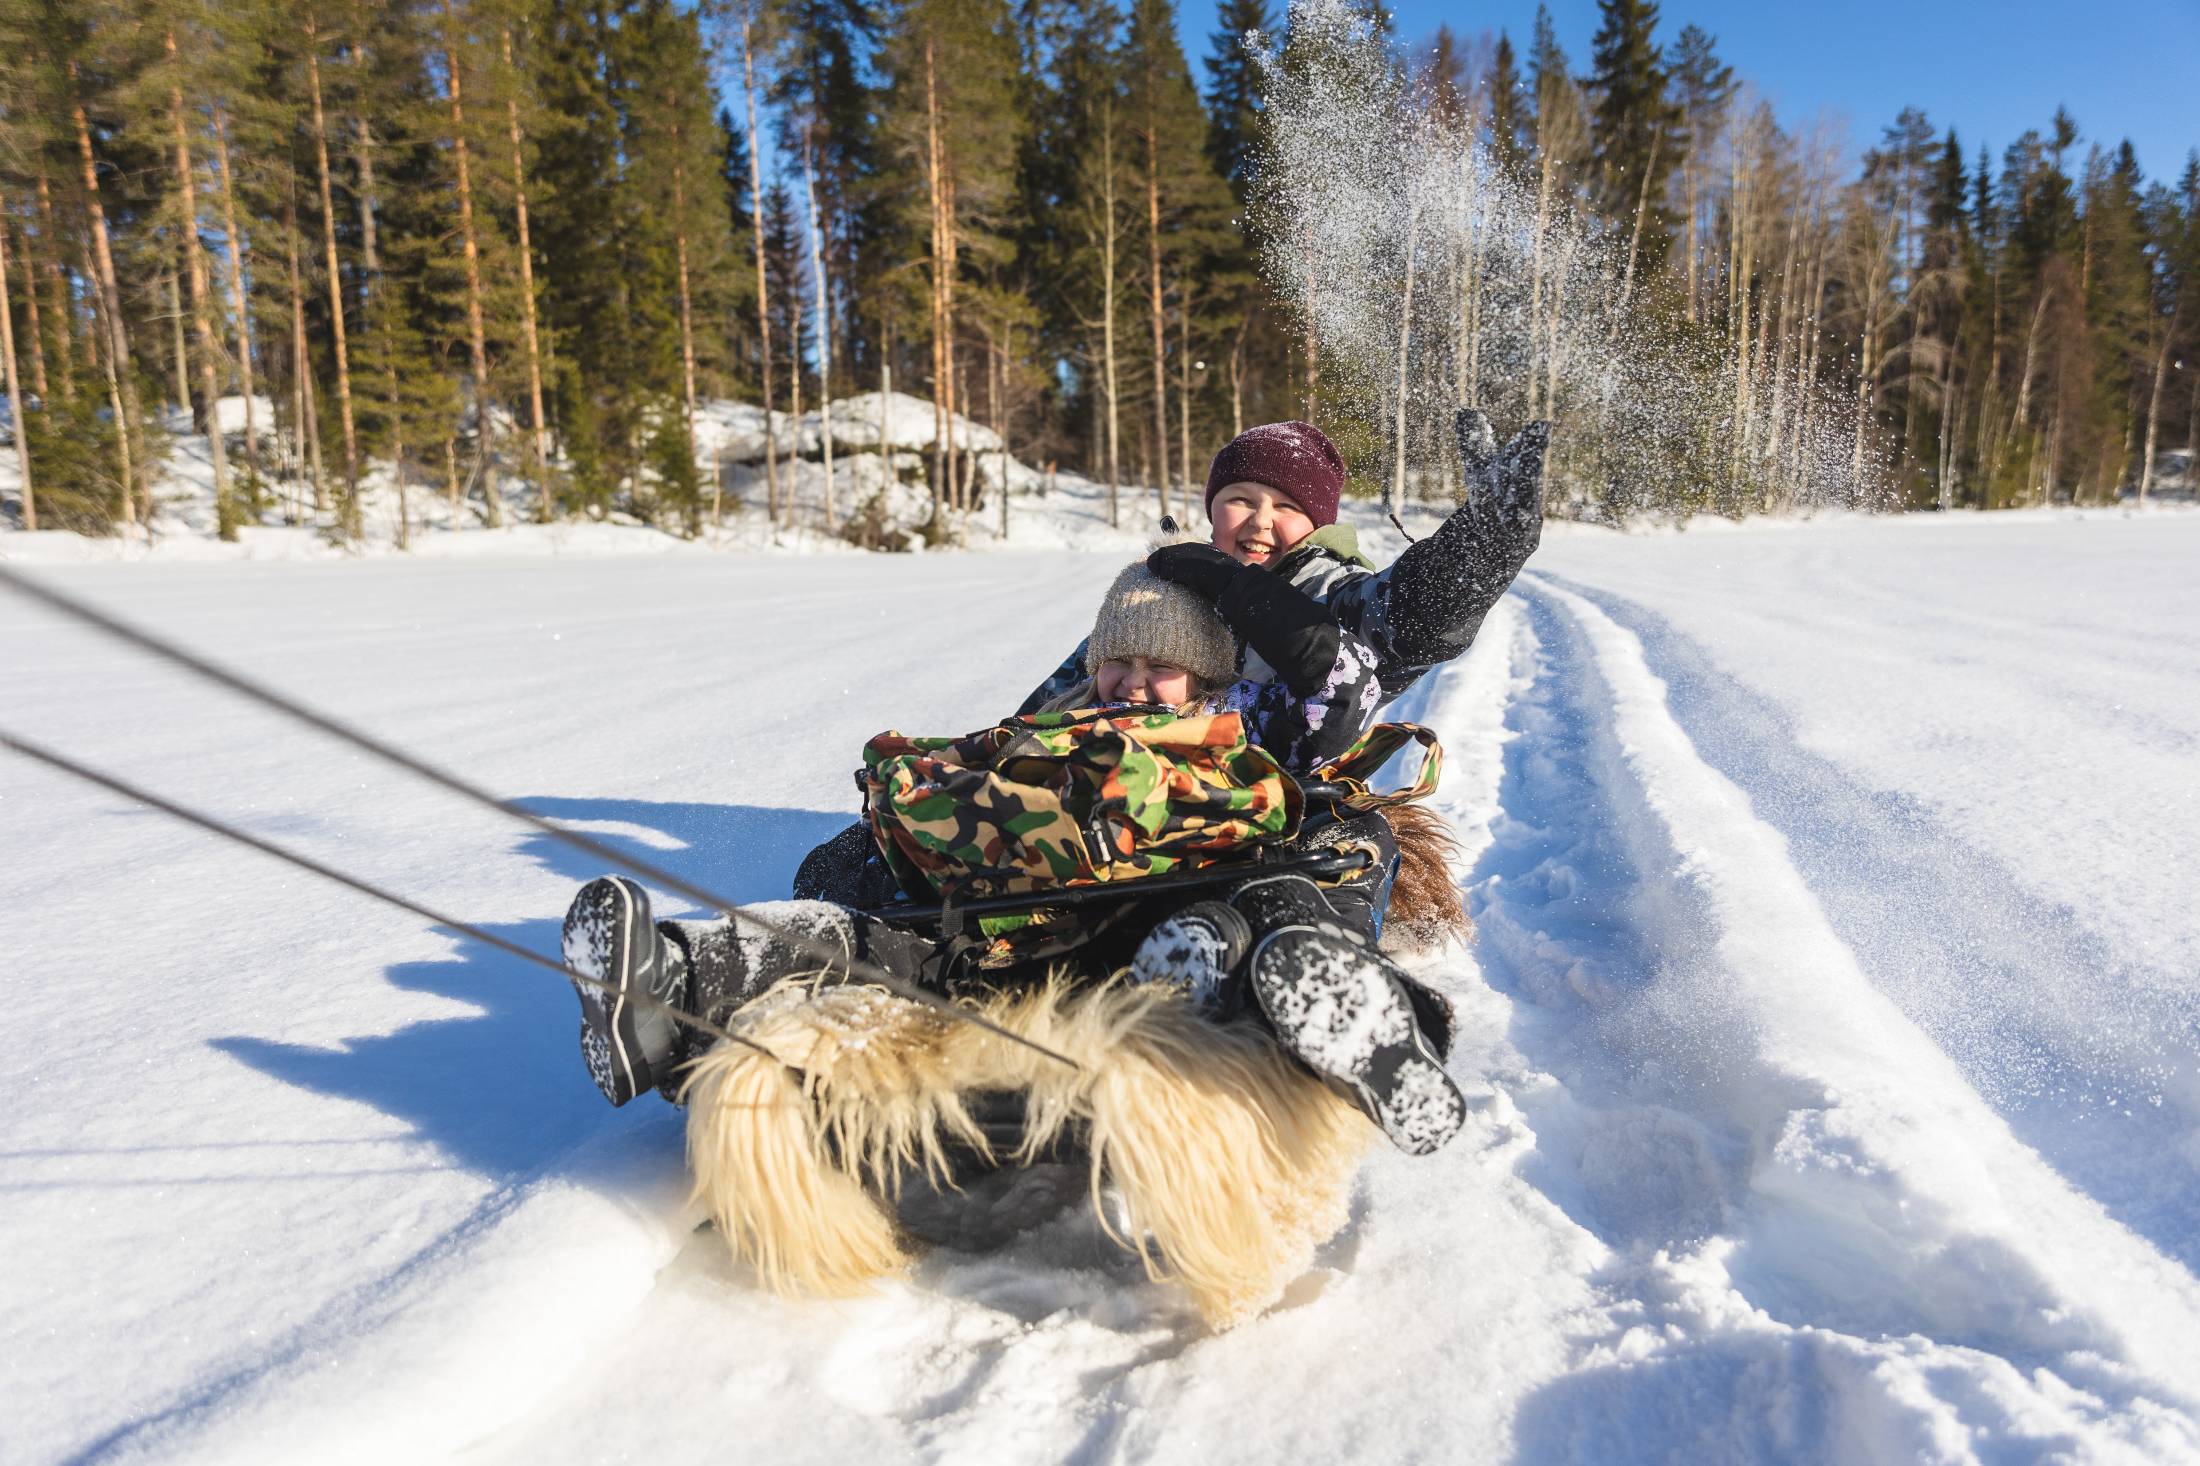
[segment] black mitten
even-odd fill
[[[1238,575],[1249,567],[1207,544],[1188,542],[1165,546],[1151,552],[1146,563],[1148,571],[1159,578],[1191,589],[1211,602],[1216,600]]]
[[[1455,417],[1455,430],[1467,484],[1466,502],[1439,530],[1440,537],[1471,541],[1483,565],[1518,570],[1539,544],[1542,521],[1542,480],[1551,427],[1545,420],[1531,423],[1499,448],[1487,416],[1475,408],[1462,408]]]
[[[1321,689],[1335,665],[1342,637],[1337,621],[1325,605],[1264,568],[1242,564],[1208,545],[1179,544],[1153,551],[1146,564],[1151,573],[1213,599],[1216,609],[1233,631],[1269,664],[1292,691],[1305,696]]]

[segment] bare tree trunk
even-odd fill
[[[2139,506],[2144,507],[2152,487],[2160,413],[2172,345],[2175,339],[2182,305],[2181,300],[2165,325],[2161,348],[2158,353],[2147,415],[2138,494]],[[2195,455],[2187,470],[2188,480],[2200,465],[2200,455]],[[13,392],[12,347],[11,349],[10,386]],[[24,471],[28,482],[27,461]]]
[[[446,497],[453,527],[456,527],[462,503],[463,487],[457,464],[455,436],[446,435],[443,445],[446,474]]]
[[[1160,513],[1166,517],[1170,512],[1170,479],[1168,462],[1164,307],[1158,199],[1158,141],[1154,120],[1149,114],[1145,131],[1148,264],[1155,422]]]
[[[742,64],[748,131],[748,151],[754,227],[754,262],[756,278],[768,515],[770,524],[777,529],[780,498],[773,406],[771,333],[769,314],[769,297],[763,236],[764,202],[761,191],[761,172],[754,69],[753,22],[746,12],[741,21]]]
[[[293,177],[286,192],[286,243],[291,315],[293,393],[298,456],[303,468],[309,461],[314,513],[327,512],[328,498],[318,435],[317,408],[314,400],[310,358],[305,335],[304,294],[298,247],[300,234],[295,205],[295,181]]]
[[[530,435],[538,492],[538,523],[551,521],[554,509],[547,464],[548,445],[542,383],[542,372],[522,137],[516,95],[507,90],[507,111],[522,293],[522,336],[527,370],[530,412]],[[507,26],[502,33],[503,58],[510,77],[516,79],[512,30]]]
[[[790,417],[794,426],[794,447],[790,455],[788,487],[790,502],[790,518],[794,513],[793,499],[799,492],[799,465],[801,461],[800,420],[802,413],[802,353],[800,301],[798,297],[790,302],[791,339],[788,344],[790,399]]]
[[[392,447],[393,451],[393,467],[398,505],[395,544],[400,551],[409,550],[409,505],[405,458],[405,435],[402,411],[398,408],[399,388],[394,356],[385,334],[382,339],[386,389],[389,395],[393,419]]]
[[[309,18],[305,24],[306,54],[317,163],[325,258],[331,313],[340,418],[345,454],[345,495],[342,513],[344,535],[356,540],[364,533],[358,496],[359,460],[351,387],[341,274],[337,249],[326,124],[318,69],[318,36],[316,22]]]
[[[1316,263],[1310,247],[1301,247],[1306,269],[1305,280],[1309,309],[1304,325],[1303,357],[1305,373],[1303,419],[1311,424],[1315,418],[1319,378],[1318,345],[1316,326],[1311,311],[1311,304],[1318,286]]]
[[[46,174],[42,166],[37,176],[41,252],[44,256],[52,296],[51,311],[56,325],[61,397],[65,402],[73,402],[75,393],[73,297],[58,244],[60,238]],[[35,280],[29,287],[35,291]]]
[[[371,300],[374,283],[379,275],[377,194],[374,170],[372,121],[362,112],[355,120],[355,161],[359,174],[359,195],[357,202],[360,223],[363,272],[359,307],[364,312]],[[355,75],[364,78],[367,61],[367,47],[361,43],[351,48],[350,59]]]
[[[999,443],[998,458],[999,534],[1004,541],[1008,536],[1008,459],[1006,434],[1001,415],[1000,370],[1001,346],[987,329],[987,383],[989,424],[996,434]]]
[[[674,224],[676,273],[680,314],[685,424],[691,456],[693,452],[697,400],[695,354],[685,208],[684,162],[677,154],[679,135],[675,127],[674,196]]]
[[[1480,321],[1482,296],[1481,279],[1481,247],[1485,224],[1481,209],[1477,209],[1470,227],[1464,285],[1467,294],[1466,315],[1467,368],[1462,406],[1478,405],[1480,394],[1479,378],[1481,338]]]
[[[125,525],[136,524],[136,475],[133,436],[136,431],[138,407],[119,290],[100,191],[86,113],[75,91],[79,81],[77,62],[72,57],[66,65],[72,93],[72,115],[78,144],[88,210],[91,216],[98,288],[107,327],[106,370],[111,408],[117,419],[117,445]],[[145,518],[149,534],[152,511],[148,474]]]
[[[223,109],[217,104],[212,113],[219,171],[225,234],[228,242],[227,269],[232,309],[235,315],[236,350],[244,408],[243,424],[247,473],[258,474],[259,454],[256,419],[255,384],[249,302],[244,286],[242,262],[245,246],[236,222],[233,182]]]
[[[1190,321],[1192,310],[1192,297],[1190,283],[1187,279],[1179,312],[1179,390],[1178,394],[1179,418],[1179,482],[1184,485],[1187,501],[1190,497],[1192,485],[1189,410],[1191,387]]]
[[[1407,445],[1407,423],[1412,310],[1416,271],[1418,232],[1421,202],[1417,197],[1409,209],[1399,332],[1394,433],[1394,460],[1387,509],[1393,516],[1401,512],[1405,502]]]
[[[933,449],[933,517],[936,522],[943,502],[953,509],[952,464],[948,402],[952,392],[948,313],[946,305],[947,250],[943,174],[936,78],[936,48],[928,30],[925,42],[926,128],[927,143],[926,170],[931,231],[930,324],[935,430]]]
[[[183,321],[183,312],[176,268],[172,262],[164,262],[159,276],[171,338],[171,365],[174,403],[187,414],[194,429],[198,424],[198,416],[189,384],[188,346]]]
[[[892,393],[892,376],[891,359],[892,343],[890,330],[882,330],[879,348],[880,374],[880,387],[878,417],[878,438],[882,472],[881,493],[896,480],[895,454],[896,449],[890,438],[890,408]]]
[[[2028,425],[2032,382],[2034,375],[2034,363],[2046,312],[2052,293],[2052,287],[2043,284],[2027,335],[2017,404],[2015,411],[2015,423],[2020,428]]]
[[[1860,339],[1860,364],[1856,394],[1856,422],[1852,455],[1852,477],[1861,484],[1865,442],[1872,408],[1874,376],[1877,365],[1875,349],[1878,326],[1877,316],[1878,294],[1874,285],[1867,285],[1863,328]],[[1876,277],[1876,265],[1870,272]]]
[[[225,436],[221,428],[219,406],[218,345],[207,307],[210,292],[198,231],[195,170],[185,121],[173,27],[163,34],[170,65],[170,96],[176,167],[183,213],[180,231],[190,295],[194,337],[198,348],[201,388],[204,396],[212,478],[220,538],[228,542],[236,540],[238,514],[228,490]]]
[[[24,247],[22,257],[25,279],[26,314],[30,337],[30,355],[33,372],[33,386],[42,408],[50,401],[35,259],[32,242],[33,235],[26,220],[23,229]]]
[[[4,359],[5,379],[11,414],[11,424],[22,487],[23,528],[27,531],[37,531],[36,498],[28,440],[29,432],[23,397],[19,383],[7,263],[7,230],[0,220],[0,359]],[[35,295],[35,281],[30,294]]]
[[[1233,340],[1230,362],[1232,424],[1232,438],[1243,434],[1243,393],[1245,348],[1253,313],[1248,309],[1241,319]]]
[[[1661,133],[1653,132],[1652,146],[1640,189],[1624,267],[1620,293],[1608,334],[1608,339],[1616,338],[1620,322],[1624,317],[1629,298],[1642,235],[1651,180],[1656,170]]]
[[[1115,163],[1113,96],[1104,103],[1102,142],[1102,189],[1104,209],[1101,256],[1104,396],[1106,403],[1106,456],[1109,497],[1109,520],[1111,527],[1119,527],[1120,441],[1118,357],[1116,342],[1116,314],[1118,291],[1119,204]]]
[[[444,14],[451,31],[444,48],[459,202],[459,213],[473,389],[473,414],[476,437],[476,458],[483,495],[486,524],[493,529],[501,524],[500,489],[493,454],[493,426],[488,411],[489,386],[479,253],[470,182],[470,158],[463,111],[461,72],[455,39],[458,20],[452,0],[444,0]]]
[[[1535,350],[1541,320],[1545,254],[1548,246],[1548,227],[1550,216],[1550,199],[1554,184],[1556,163],[1554,150],[1546,148],[1542,154],[1531,262],[1531,287],[1528,320],[1529,354],[1527,362],[1527,414],[1531,419],[1544,414],[1539,409],[1538,386],[1538,363]]]
[[[1698,226],[1701,207],[1696,153],[1698,148],[1694,132],[1691,127],[1689,157],[1684,161],[1683,170],[1686,216],[1684,235],[1683,264],[1685,280],[1686,319],[1691,326],[1697,322],[1699,315],[1699,261]]]
[[[1548,344],[1544,359],[1545,387],[1543,400],[1546,412],[1556,410],[1556,390],[1561,367],[1561,329],[1566,288],[1579,244],[1578,238],[1570,238],[1551,277],[1547,321]]]
[[[816,169],[812,129],[806,121],[803,131],[804,170],[810,220],[809,233],[819,321],[821,438],[824,473],[824,521],[827,534],[838,532],[834,477],[834,449],[831,400],[832,340],[829,284],[824,255],[822,222],[816,184]]]

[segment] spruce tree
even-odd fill
[[[1523,166],[1527,151],[1523,136],[1528,120],[1529,110],[1514,48],[1507,35],[1500,30],[1494,49],[1487,90],[1489,98],[1489,138],[1493,157],[1506,171],[1517,175]]]
[[[1249,172],[1259,136],[1260,80],[1246,40],[1251,33],[1269,34],[1275,25],[1267,0],[1225,0],[1217,12],[1217,28],[1211,38],[1211,48],[1203,64],[1208,77],[1206,100],[1209,118],[1208,155],[1213,168],[1228,180],[1240,201],[1245,198]]]
[[[1640,230],[1656,246],[1666,235],[1669,218],[1664,202],[1666,181],[1680,160],[1677,111],[1668,96],[1668,73],[1654,35],[1659,10],[1655,0],[1598,0],[1602,22],[1593,42],[1591,90],[1595,172],[1595,200],[1602,213],[1625,228]]]
[[[1189,447],[1181,408],[1173,425],[1168,411],[1171,394],[1170,303],[1180,312],[1192,310],[1202,270],[1221,240],[1233,213],[1234,199],[1206,152],[1207,123],[1177,39],[1173,0],[1135,0],[1125,36],[1126,114],[1134,139],[1133,165],[1141,193],[1148,342],[1148,386],[1154,413],[1155,480],[1163,513],[1169,512],[1171,479],[1188,479]],[[1179,371],[1175,391],[1183,391],[1185,374]],[[1176,349],[1184,350],[1180,330]]]

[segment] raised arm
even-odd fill
[[[1387,689],[1394,695],[1422,671],[1458,656],[1472,643],[1483,619],[1539,545],[1542,522],[1542,478],[1551,425],[1535,421],[1499,448],[1486,416],[1476,409],[1461,409],[1454,423],[1467,485],[1466,501],[1432,534],[1412,544],[1383,572],[1340,588],[1332,603],[1341,623],[1358,631],[1382,655]]]

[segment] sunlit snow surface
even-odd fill
[[[1557,530],[1469,656],[1406,700],[1451,752],[1442,802],[1466,841],[1479,944],[1424,965],[1461,1003],[1468,1130],[1435,1159],[1373,1161],[1344,1232],[1276,1312],[1220,1337],[1072,1220],[1002,1257],[933,1256],[909,1281],[848,1303],[783,1302],[758,1293],[686,1209],[675,1118],[653,1099],[608,1112],[579,1065],[571,992],[538,971],[13,761],[0,761],[0,864],[10,1018],[0,1130],[0,1458],[251,1460],[942,1460],[2200,1460],[2200,1083],[2195,1077],[2200,807],[2200,516],[2067,516],[1729,527],[1636,536]],[[849,815],[855,750],[875,730],[960,731],[1010,707],[1074,640],[1121,553],[1022,557],[677,557],[52,566],[45,575],[742,900],[782,895],[796,859]],[[540,948],[592,864],[0,599],[0,721]]]

